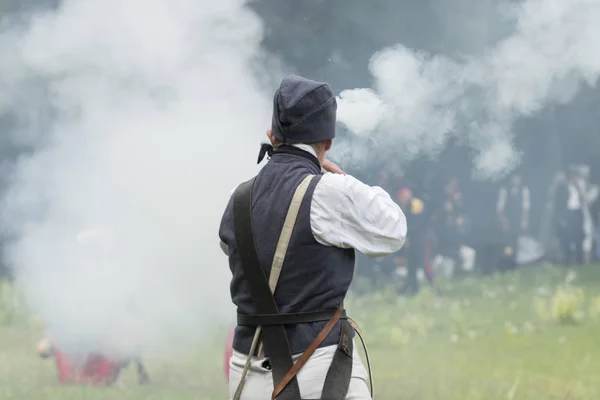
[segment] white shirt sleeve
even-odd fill
[[[598,199],[600,192],[600,188],[596,185],[590,185],[588,189],[585,198],[586,196],[586,201],[588,204],[592,204]]]
[[[322,176],[314,191],[310,213],[310,220],[314,238],[323,245],[345,248],[353,248],[370,257],[376,257],[395,253],[402,247],[406,239],[407,229],[406,217],[400,208],[391,198],[389,194],[379,187],[371,187],[348,175],[333,174],[329,173]]]

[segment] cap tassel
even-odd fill
[[[274,149],[272,145],[267,143],[262,143],[260,149],[258,157],[257,164],[260,164],[263,160],[266,154],[267,156],[268,154],[268,159],[270,159],[274,153]]]

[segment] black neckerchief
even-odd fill
[[[269,159],[275,154],[290,154],[302,157],[311,161],[321,170],[321,166],[319,160],[312,154],[306,151],[291,145],[283,145],[274,150],[273,145],[266,143],[262,143],[260,149],[257,163],[260,164],[266,155],[267,155]]]

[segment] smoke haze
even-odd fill
[[[19,15],[3,24],[0,36],[0,63],[0,113],[12,123],[5,134],[14,146],[26,150],[12,169],[0,212],[3,233],[11,239],[5,254],[18,282],[29,291],[32,307],[39,313],[56,339],[73,346],[123,352],[135,346],[157,351],[192,342],[215,321],[232,319],[227,262],[218,245],[217,229],[220,217],[234,185],[254,175],[257,146],[270,122],[271,95],[275,85],[263,71],[280,71],[275,63],[266,64],[261,48],[262,21],[239,0],[204,1],[168,0],[66,0],[57,10]],[[482,177],[494,177],[512,168],[521,156],[513,145],[512,126],[519,117],[531,115],[552,102],[568,102],[582,84],[596,84],[600,68],[595,42],[600,35],[600,0],[531,0],[500,10],[501,1],[461,2],[459,10],[472,9],[478,23],[467,25],[448,1],[434,1],[442,23],[432,28],[449,34],[466,55],[425,53],[399,43],[374,53],[369,64],[374,88],[341,91],[337,119],[356,135],[335,141],[335,154],[342,165],[371,158],[375,149],[378,161],[407,162],[421,154],[437,154],[454,138],[476,150],[473,169]],[[371,34],[390,36],[392,23]]]
[[[270,120],[270,96],[262,92],[261,78],[252,75],[263,56],[258,49],[262,34],[261,20],[240,1],[148,0],[68,0],[55,10],[26,15],[4,23],[0,38],[0,50],[5,56],[0,61],[0,113],[11,117],[12,129],[7,133],[19,147],[36,150],[20,157],[12,172],[9,187],[2,205],[3,232],[13,239],[5,252],[18,282],[26,288],[33,308],[40,314],[54,338],[64,345],[122,353],[132,350],[132,344],[147,351],[159,351],[196,340],[214,320],[227,321],[234,315],[228,288],[230,272],[218,244],[218,224],[232,188],[254,174],[256,151]]]
[[[400,44],[382,49],[373,55],[369,65],[377,94],[361,89],[341,91],[339,100],[340,122],[357,135],[369,135],[379,152],[389,156],[393,152],[408,161],[421,154],[434,154],[443,149],[452,137],[475,150],[474,169],[479,177],[494,178],[513,168],[519,161],[520,155],[513,145],[511,126],[520,117],[532,115],[550,103],[568,103],[582,84],[595,85],[600,71],[600,56],[595,49],[600,32],[600,0],[529,0],[498,8],[495,13],[501,18],[510,18],[515,29],[495,44],[474,55],[460,56],[435,55],[412,49]],[[486,37],[481,30],[460,26],[459,21],[452,19],[452,26],[471,33],[474,42]],[[344,158],[364,154],[364,146],[361,140],[356,140],[351,152],[346,149]]]

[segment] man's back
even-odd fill
[[[315,175],[301,205],[275,294],[275,299],[282,313],[292,313],[331,310],[335,310],[343,300],[353,277],[355,253],[353,249],[344,249],[323,245],[317,242],[312,232],[310,218],[310,210],[314,191],[321,178],[320,166],[306,153],[301,150],[287,150],[290,152],[278,152],[260,172],[253,187],[252,216],[257,252],[265,276],[269,276],[276,247],[293,194],[300,182],[308,175]],[[236,249],[231,201],[222,221],[220,232],[221,239],[228,244],[232,271],[231,294],[240,314],[252,315],[256,312]],[[326,322],[287,326],[286,329],[292,352],[297,353],[304,351]],[[240,352],[248,352],[255,329],[251,327],[237,326],[233,347]],[[338,340],[335,330],[323,345],[335,344]]]

